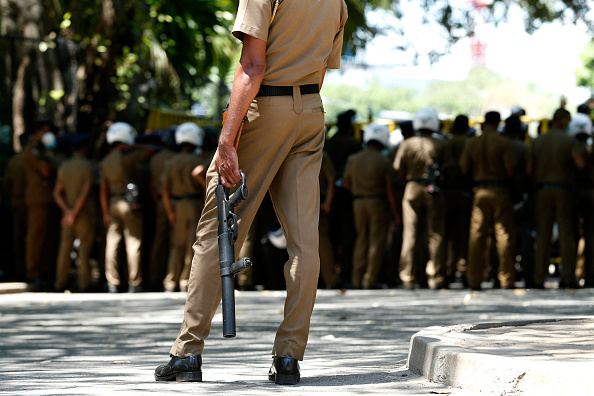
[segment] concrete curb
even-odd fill
[[[592,337],[590,328],[594,323],[594,319],[558,319],[513,322],[473,324],[448,327],[430,327],[412,336],[409,351],[407,366],[413,372],[421,375],[431,381],[486,394],[501,395],[594,395],[594,382],[592,378],[594,371],[594,360],[573,351],[573,355],[566,354],[562,359],[553,353],[547,353],[546,348],[548,337],[555,328],[570,329],[575,326],[579,335],[579,327],[586,325],[588,332],[585,336]],[[511,329],[529,325],[531,336],[543,347],[537,352],[523,345],[521,339],[508,338],[507,343],[492,343],[488,336],[490,331],[501,331],[506,327]],[[591,350],[585,350],[584,353],[591,354]]]
[[[28,291],[28,288],[27,283],[21,282],[8,282],[4,283],[0,283],[0,294],[22,293]]]

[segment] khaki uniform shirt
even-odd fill
[[[427,179],[429,166],[433,164],[440,164],[444,166],[451,166],[451,156],[445,142],[432,137],[422,136],[415,136],[407,139],[402,142],[397,152],[393,166],[396,171],[405,172],[407,180],[412,180]]]
[[[533,141],[530,147],[529,158],[532,162],[533,178],[536,183],[548,183],[563,184],[569,186],[573,186],[575,182],[575,174],[574,157],[581,154],[585,154],[585,149],[575,138],[556,128],[551,128],[548,132],[540,136]]]
[[[162,174],[165,168],[165,163],[175,155],[175,152],[167,149],[163,149],[152,157],[149,163],[149,167],[151,179],[153,183],[157,195],[161,194],[162,185],[161,184],[161,180]]]
[[[165,163],[165,168],[161,180],[161,184],[167,184],[172,198],[179,197],[185,197],[194,195],[198,195],[198,198],[203,199],[204,191],[202,187],[194,178],[191,173],[195,167],[204,163],[204,159],[191,153],[182,152],[175,155]]]
[[[513,172],[513,169],[516,162],[515,155],[509,140],[496,132],[498,131],[484,131],[481,136],[469,139],[460,159],[460,166],[469,170],[474,180],[478,182],[502,182],[508,178],[508,174]]]
[[[138,152],[133,152],[124,154],[121,150],[113,149],[103,160],[100,165],[101,177],[101,183],[105,183],[108,185],[110,194],[115,195],[124,194],[126,191],[126,184],[131,181],[131,177],[137,164],[145,158],[144,153]]]
[[[8,161],[5,178],[7,183],[10,185],[11,197],[12,202],[24,204],[26,184],[24,165],[24,161],[25,155],[23,150],[20,153],[16,154]]]
[[[266,42],[266,71],[262,84],[276,86],[290,86],[321,83],[323,69],[339,69],[344,25],[347,19],[347,8],[344,0],[309,1],[305,0],[282,0],[272,21],[274,0],[240,0],[239,8],[232,34],[242,41],[244,33]],[[313,26],[317,29],[308,29],[307,26]],[[307,1],[307,7],[302,5]]]
[[[392,177],[390,163],[388,159],[381,152],[371,148],[366,149],[349,157],[345,170],[344,178],[346,182],[350,183],[353,196],[378,196],[387,195],[387,190],[390,186]]]
[[[66,161],[59,167],[57,177],[57,182],[63,185],[65,198],[66,202],[70,208],[74,207],[79,196],[84,187],[88,183],[93,183],[93,178],[92,163],[87,159],[76,154],[74,157]]]
[[[27,205],[43,204],[45,205],[53,203],[53,177],[46,178],[42,177],[38,170],[42,163],[47,162],[42,159],[43,150],[36,145],[28,144],[24,150],[24,161],[23,159],[26,180],[25,199]]]

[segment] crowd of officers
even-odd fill
[[[339,114],[336,133],[326,141],[320,176],[320,286],[330,288],[373,288],[402,285],[406,290],[421,287],[443,289],[456,283],[478,291],[486,280],[493,280],[493,287],[514,288],[519,280],[528,288],[544,288],[551,263],[559,271],[561,288],[594,287],[594,158],[592,152],[592,122],[588,110],[572,116],[565,108],[555,111],[548,131],[526,144],[526,126],[515,113],[503,122],[498,112],[488,112],[477,133],[463,114],[455,119],[449,135],[442,134],[439,118],[433,108],[420,109],[411,123],[400,124],[402,140],[392,146],[388,126],[372,123],[365,127],[362,142],[353,136],[353,110]],[[89,141],[88,135],[70,135],[66,149],[57,150],[51,122],[38,122],[24,149],[9,160],[4,181],[12,218],[12,279],[25,279],[33,290],[135,292],[142,290],[187,291],[197,223],[204,203],[206,172],[216,149],[216,130],[208,133],[194,123],[184,123],[168,133],[138,136],[129,124],[118,122],[107,125],[99,146]],[[238,277],[238,288],[249,289],[262,284],[268,288],[282,288],[282,265],[283,237],[271,204],[265,199],[239,255],[253,258],[255,269]],[[98,263],[99,276],[93,276],[91,262]],[[88,150],[95,145],[102,154],[91,156]]]
[[[88,158],[91,142],[86,134],[69,136],[58,147],[51,123],[42,121],[36,124],[29,141],[21,152],[13,156],[8,163],[3,184],[11,204],[13,245],[12,254],[12,278],[26,280],[32,290],[124,291],[139,292],[142,287],[168,291],[187,289],[196,225],[203,206],[207,167],[214,154],[214,144],[205,145],[205,132],[195,123],[185,123],[177,127],[173,133],[139,137],[131,125],[121,122],[111,123],[106,129],[98,151],[105,154],[95,163]],[[99,262],[101,284],[94,283],[90,263],[92,254]],[[150,235],[152,247],[143,246],[146,219],[152,222],[154,236]],[[143,278],[143,251],[147,257],[148,278]],[[142,195],[151,195],[153,205],[146,205],[147,199]],[[75,285],[71,275],[76,267]]]

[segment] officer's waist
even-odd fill
[[[355,195],[354,194],[353,199],[387,199],[387,195],[385,194],[371,194],[369,195]]]
[[[541,183],[537,183],[537,189],[557,189],[568,190],[572,190],[572,186],[570,185],[559,183],[552,183],[545,182]]]
[[[173,195],[171,196],[171,200],[175,201],[190,200],[198,200],[202,199],[202,196],[198,194],[191,194],[187,195]]]
[[[258,94],[255,96],[287,96],[293,94],[293,86],[277,86],[261,85]],[[300,85],[299,87],[301,95],[316,94],[320,92],[318,84],[308,84],[306,85]]]
[[[506,188],[507,186],[508,185],[504,182],[500,181],[476,181],[475,185],[480,188]]]

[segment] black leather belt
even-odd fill
[[[428,181],[427,179],[419,178],[415,179],[411,179],[407,181],[409,182],[413,182],[421,184],[425,184],[426,185]]]
[[[498,181],[480,181],[476,183],[477,187],[484,188],[503,188],[507,187],[506,183]]]
[[[275,86],[261,85],[258,94],[255,96],[287,96],[293,94],[293,86]],[[319,85],[317,84],[299,85],[301,95],[315,94],[319,93]]]
[[[176,196],[171,196],[171,199],[175,201],[186,200],[198,200],[202,198],[202,196],[197,194],[192,194],[194,195]]]
[[[537,185],[537,189],[553,189],[572,190],[572,186],[556,183],[538,183]]]
[[[377,194],[375,195],[357,195],[353,196],[353,199],[386,199],[388,195],[384,194]]]

